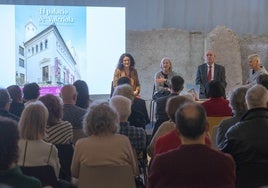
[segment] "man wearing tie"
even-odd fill
[[[215,80],[220,81],[224,88],[226,88],[227,82],[226,84],[225,68],[222,66],[215,63],[215,55],[213,51],[212,50],[208,50],[206,54],[206,63],[203,64],[198,66],[195,82],[198,85],[200,85],[200,89],[199,98],[202,99],[206,98],[205,92],[205,88],[208,82],[212,81],[210,80]]]

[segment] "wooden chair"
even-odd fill
[[[46,166],[22,166],[20,167],[24,175],[32,176],[40,180],[42,187],[47,186],[58,187],[58,181],[53,167],[48,165],[44,165]]]
[[[231,116],[226,116],[212,117],[209,116],[207,117],[206,118],[209,125],[209,134],[211,137],[213,128],[214,127],[216,126],[219,125],[220,122],[225,119],[231,118]]]
[[[211,142],[211,147],[215,149],[219,149],[216,142],[216,137],[218,129],[218,125],[217,125],[213,127],[212,130],[210,138]]]
[[[132,170],[130,166],[81,166],[79,174],[78,187],[79,188],[110,188],[135,188],[135,182]]]

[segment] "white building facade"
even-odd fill
[[[23,67],[19,60],[16,67],[16,80],[22,82],[23,78],[25,83],[17,83],[18,85],[31,82],[35,82],[42,86],[43,85],[57,85],[72,84],[75,80],[80,79],[80,75],[79,70],[76,59],[78,59],[70,51],[60,33],[55,24],[49,26],[36,35],[36,28],[30,20],[25,27],[25,41],[23,46],[24,48],[24,58],[20,57],[21,53],[20,52],[18,58],[23,59],[24,63]],[[20,46],[20,51],[21,51],[22,46]]]

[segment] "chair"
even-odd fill
[[[56,146],[58,150],[58,155],[61,167],[60,170],[59,178],[63,179],[67,181],[71,181],[71,169],[70,171],[72,161],[73,153],[74,152],[73,145],[71,144],[58,144],[54,146]]]
[[[132,170],[130,166],[84,166],[82,165],[80,169],[79,175],[78,188],[135,188],[135,183],[133,174]]]
[[[238,166],[236,172],[236,187],[239,188],[258,188],[263,187],[263,188],[268,186],[268,163],[246,163]]]
[[[214,126],[212,129],[211,136],[210,141],[211,139],[211,147],[215,149],[219,149],[216,142],[216,137],[218,129],[218,125]]]
[[[58,183],[57,178],[55,174],[54,168],[52,166],[48,165],[43,165],[45,166],[22,166],[20,167],[24,175],[32,176],[40,180],[42,187],[47,186],[58,187]]]
[[[210,137],[212,135],[212,131],[213,127],[217,126],[217,124],[218,126],[220,122],[225,119],[231,118],[231,116],[226,116],[212,117],[208,116],[210,117],[206,117],[207,121],[209,125],[209,133]]]

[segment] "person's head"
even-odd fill
[[[252,54],[248,56],[248,64],[250,68],[254,70],[258,70],[260,67],[260,56],[257,54]]]
[[[129,84],[130,86],[131,82],[130,78],[126,77],[120,77],[117,82],[117,85]]]
[[[175,118],[176,126],[181,136],[186,138],[190,140],[195,140],[199,138],[200,136],[204,134],[207,129],[206,114],[205,110],[204,109],[200,104],[194,103],[185,103],[182,107],[178,108],[178,109],[175,114]]]
[[[2,117],[0,117],[0,171],[10,169],[10,168],[12,164],[17,162],[18,158],[18,151],[19,151],[18,147],[19,133],[18,129],[17,122],[8,118]]]
[[[23,90],[23,99],[26,101],[38,99],[38,98],[40,94],[40,88],[38,84],[34,82],[32,83],[28,83],[24,85]]]
[[[232,110],[233,114],[237,115],[238,114],[242,114],[246,112],[247,110],[247,108],[245,100],[245,96],[248,89],[247,87],[241,87],[234,89],[231,94],[229,99],[230,103],[229,104]]]
[[[19,123],[19,127],[20,133],[21,138],[27,140],[36,140],[43,139],[45,136],[45,128],[47,124],[48,115],[48,111],[44,104],[40,101],[35,101],[26,106],[22,113]]]
[[[172,91],[177,92],[182,91],[184,87],[184,79],[182,77],[177,75],[178,76],[173,76],[171,79],[171,87]]]
[[[162,59],[160,63],[160,68],[163,70],[171,72],[172,70],[172,65],[171,61],[169,57],[166,57],[162,58]]]
[[[12,100],[7,89],[1,88],[0,89],[0,109],[3,109],[9,111],[10,105],[10,104],[12,101]]]
[[[267,108],[268,100],[268,94],[267,90],[264,86],[257,84],[248,89],[248,90],[246,94],[246,101],[248,109],[261,108]]]
[[[17,85],[10,85],[12,86],[8,86],[7,89],[9,93],[11,98],[12,98],[12,102],[17,103],[21,103],[22,101],[22,92],[19,86]]]
[[[134,68],[135,66],[135,61],[132,55],[128,53],[123,53],[120,57],[118,63],[117,68],[121,70],[125,68],[125,67],[128,68]]]
[[[89,104],[89,90],[86,82],[82,80],[76,80],[73,84],[75,87],[77,92],[77,96],[76,105],[82,108],[88,108]]]
[[[62,106],[58,97],[51,94],[47,94],[39,98],[39,99],[46,107],[49,113],[49,115],[47,123],[48,125],[52,126],[58,123],[61,118],[62,118],[63,112]]]
[[[113,96],[120,95],[121,95],[128,98],[132,101],[134,100],[134,92],[132,86],[131,86],[128,84],[124,84],[122,85],[118,85],[115,89],[113,93]]]
[[[120,122],[127,122],[129,115],[130,117],[131,111],[131,107],[132,101],[129,99],[123,96],[117,95],[115,96],[114,96],[110,99],[109,104],[118,112],[120,120]]]
[[[262,85],[267,89],[268,89],[268,74],[260,74],[257,78],[256,80],[257,84],[261,84]]]
[[[118,127],[119,119],[118,114],[115,109],[114,109],[106,102],[98,103],[94,102],[94,103],[90,105],[87,112],[84,117],[83,124],[84,133],[89,136],[91,135],[95,135],[102,136],[116,133]]]
[[[173,96],[175,97],[171,97],[167,100],[166,107],[165,109],[168,115],[171,120],[171,121],[175,122],[175,113],[177,109],[181,106],[186,103],[194,102],[193,99],[191,99],[185,96]]]
[[[60,95],[64,104],[71,104],[75,105],[76,103],[77,98],[77,94],[75,86],[74,86],[70,84],[66,85],[61,88],[61,92]]]
[[[205,91],[206,97],[208,98],[212,98],[225,97],[225,89],[221,83],[220,81],[215,80],[211,80],[210,82],[206,84]]]
[[[206,62],[210,65],[211,65],[215,62],[215,58],[216,58],[215,54],[212,50],[208,50],[206,53]]]

